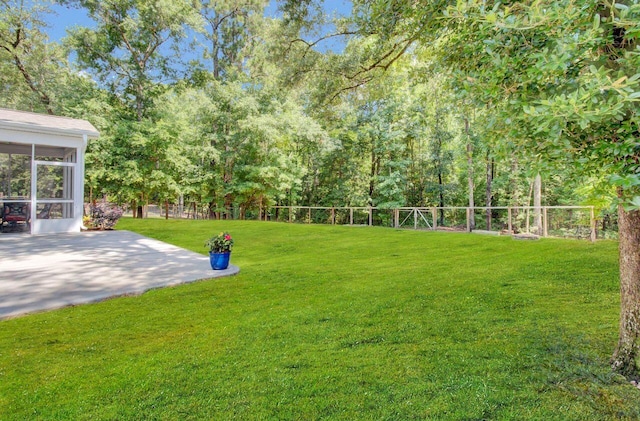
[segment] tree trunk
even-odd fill
[[[640,211],[625,211],[622,205],[618,205],[620,285],[621,309],[619,335],[619,341],[611,361],[613,370],[630,379],[638,380],[640,372],[640,251]]]
[[[471,232],[475,229],[475,213],[473,209],[475,207],[474,198],[474,184],[473,161],[473,145],[469,138],[469,123],[468,119],[465,119],[465,131],[467,135],[467,167],[468,189],[468,206],[471,210],[469,224]]]
[[[216,80],[220,80],[220,76],[219,53],[219,48],[217,40],[217,35],[214,40],[212,42],[212,57],[213,75]]]
[[[376,177],[379,173],[379,164],[380,160],[375,153],[374,146],[372,146],[371,155],[370,181],[369,186],[369,201],[371,205],[373,202],[373,197],[375,190],[375,183]]]
[[[136,94],[135,99],[136,107],[137,121],[142,123],[144,116],[144,88],[141,83],[137,83],[136,88]]]
[[[439,205],[440,219],[439,224],[440,226],[444,226],[444,197],[443,192],[444,188],[443,183],[442,171],[439,169],[438,175],[439,193]]]
[[[233,199],[231,193],[229,193],[225,195],[224,200],[224,210],[222,219],[229,220],[233,219]]]
[[[209,202],[208,206],[207,219],[213,220],[216,219],[216,209],[215,198],[214,198]]]
[[[491,209],[489,209],[492,205],[492,192],[493,170],[493,160],[490,156],[490,151],[487,151],[486,164],[486,182],[485,201],[485,205],[487,208],[485,212],[486,216],[486,229],[491,231],[492,219],[492,213]]]
[[[534,189],[534,228],[536,231],[535,233],[538,235],[542,235],[543,230],[542,226],[541,203],[542,190],[541,185],[541,176],[539,173],[535,176],[533,191]]]
[[[512,219],[517,220],[519,213],[519,209],[516,207],[521,205],[520,200],[520,187],[518,181],[518,175],[519,167],[517,158],[514,153],[512,157],[511,168],[511,173],[510,178],[511,186],[511,201],[510,206],[515,206],[512,212]],[[512,226],[513,233],[518,231],[515,226]]]

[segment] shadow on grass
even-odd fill
[[[543,353],[540,370],[546,385],[542,392],[552,392],[564,394],[569,399],[573,399],[592,408],[595,414],[606,419],[640,419],[640,391],[631,385],[624,377],[613,372],[610,367],[608,357],[594,354],[593,350],[599,347],[592,345],[590,340],[580,335],[572,334],[559,328],[553,331],[538,334],[540,349]]]

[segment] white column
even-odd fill
[[[37,165],[35,161],[35,144],[32,144],[31,159],[31,184],[30,207],[30,234],[38,234],[36,227],[36,211],[37,189]]]
[[[77,150],[74,175],[75,179],[74,188],[74,216],[77,226],[77,232],[82,228],[82,220],[84,212],[84,188],[85,166],[85,154],[88,142],[88,138],[86,134],[84,134],[82,147]]]

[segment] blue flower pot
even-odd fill
[[[230,257],[231,252],[218,253],[214,252],[210,252],[210,263],[213,270],[223,270],[228,268]]]

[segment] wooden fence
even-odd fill
[[[530,233],[545,237],[568,237],[594,240],[599,236],[604,236],[605,232],[597,230],[597,223],[594,206],[551,206],[535,207],[527,206],[505,207],[405,207],[390,209],[384,209],[373,207],[331,207],[309,206],[272,206],[245,213],[245,219],[299,223],[313,223],[368,226],[383,226],[396,228],[432,230],[449,230],[498,234],[507,234]],[[175,205],[164,206],[150,205],[145,208],[145,217],[164,217],[190,219],[208,219],[208,208],[195,206],[182,208]],[[230,218],[235,219],[240,216],[232,213]]]
[[[595,241],[597,237],[595,211],[593,206],[553,206],[533,207],[529,206],[509,207],[406,207],[391,209],[382,209],[374,207],[329,207],[307,206],[273,206],[259,211],[259,219],[295,223],[320,223],[350,225],[387,226],[395,228],[405,228],[435,230],[444,229],[470,232],[475,231],[498,234],[530,233],[545,237],[570,237],[585,238]]]

